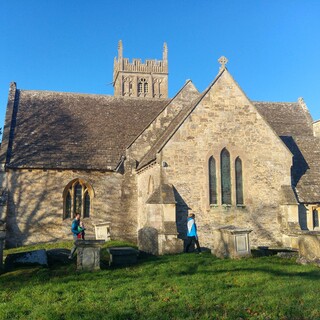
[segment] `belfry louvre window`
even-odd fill
[[[143,86],[142,82],[139,82],[138,85],[138,94],[141,94],[143,90]]]
[[[209,159],[208,165],[209,177],[209,198],[210,204],[217,204],[217,197],[216,178],[216,162],[212,155]]]
[[[242,162],[240,158],[238,156],[235,161],[235,166],[236,184],[236,203],[237,205],[241,205],[244,203],[243,198],[243,187],[242,168]]]
[[[230,154],[227,149],[223,149],[221,153],[221,194],[222,204],[231,205],[231,182],[230,161]]]
[[[139,97],[141,95],[146,95],[148,92],[149,91],[148,84],[147,80],[144,78],[140,78],[138,84],[138,93]]]
[[[146,81],[144,84],[144,93],[148,93],[148,84]]]
[[[65,188],[63,193],[64,203],[64,216],[63,214],[64,219],[71,218],[77,213],[80,213],[81,217],[85,218],[90,217],[92,202],[93,194],[93,190],[91,186],[85,182],[79,179],[75,179],[68,184]]]

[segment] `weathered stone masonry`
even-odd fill
[[[221,66],[217,76],[205,91],[200,93],[189,79],[172,99],[168,99],[168,71],[167,46],[164,45],[162,60],[132,61],[123,57],[121,41],[114,67],[115,96],[20,90],[13,82],[10,87],[3,138],[0,155],[2,188],[9,197],[0,211],[0,220],[7,220],[7,246],[16,246],[31,243],[70,239],[71,218],[63,215],[70,211],[72,216],[81,198],[82,213],[90,209],[89,217],[83,217],[88,236],[93,236],[94,223],[110,222],[111,238],[136,241],[141,249],[156,254],[180,252],[186,233],[187,213],[196,213],[200,241],[203,246],[213,248],[215,229],[231,226],[253,230],[250,234],[251,245],[298,248],[307,234],[319,232],[320,184],[320,158],[319,121],[313,121],[302,98],[295,102],[255,102],[248,99],[226,68],[227,58],[219,59]],[[209,201],[209,159],[214,159],[214,190],[217,196],[214,204]],[[236,183],[235,161],[241,165],[241,190],[244,200],[237,204],[236,192],[240,187]],[[232,196],[227,202],[222,200],[226,192]],[[229,162],[223,163],[221,159],[226,154]],[[224,166],[230,164],[230,179],[228,171]],[[74,187],[79,182],[82,188]]]

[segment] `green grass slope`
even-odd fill
[[[312,265],[304,266],[296,264],[294,260],[275,257],[265,257],[236,260],[220,260],[208,253],[200,254],[183,254],[139,259],[138,265],[126,268],[113,268],[105,267],[100,271],[89,273],[79,273],[75,271],[75,262],[68,264],[56,264],[46,268],[29,268],[17,269],[0,275],[0,319],[89,319],[243,319],[320,319],[320,269]],[[72,243],[62,243],[40,248],[70,248]],[[107,259],[106,246],[128,244],[110,242],[102,249],[102,260]],[[13,250],[24,251],[26,248]],[[4,253],[12,253],[13,249]]]

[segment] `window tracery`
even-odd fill
[[[138,86],[137,90],[138,92],[138,96],[146,96],[149,90],[148,81],[144,78],[140,78],[138,82]]]
[[[93,191],[91,186],[87,183],[79,179],[75,179],[68,184],[65,188],[63,194],[63,198],[64,202],[63,211],[64,212],[63,217],[64,219],[71,218],[77,213],[80,213],[81,217],[86,218],[90,217],[92,206]]]

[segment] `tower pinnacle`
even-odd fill
[[[123,57],[123,49],[122,40],[119,40],[118,45],[118,59],[122,59]]]
[[[167,44],[168,43],[164,42],[163,49],[163,61],[166,62],[167,62],[168,56],[168,51]]]

